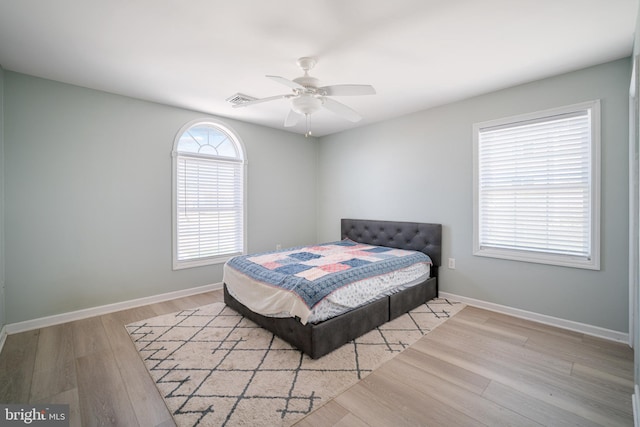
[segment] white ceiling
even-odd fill
[[[234,110],[224,99],[238,92],[259,98],[287,93],[290,89],[264,77],[268,74],[292,79],[301,75],[295,59],[302,56],[316,56],[318,63],[311,73],[325,84],[371,84],[377,89],[377,95],[335,98],[360,112],[365,118],[355,125],[325,110],[314,114],[311,120],[313,135],[320,136],[424,109],[449,102],[628,56],[632,51],[638,0],[298,0],[0,0],[0,64],[4,69],[282,129],[290,101],[279,100]],[[302,124],[291,130],[304,134]]]

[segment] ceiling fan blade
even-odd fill
[[[301,85],[291,80],[278,76],[267,75],[266,77],[271,79],[277,82],[293,89],[298,89],[305,90],[304,86]]]
[[[334,100],[330,98],[323,98],[323,107],[344,118],[348,120],[353,122],[357,122],[361,120],[362,116],[354,110],[346,105]]]
[[[349,96],[370,95],[377,94],[373,86],[369,85],[345,84],[341,85],[333,85],[321,87],[319,88],[319,92],[327,96]]]
[[[283,95],[279,95],[258,99],[249,101],[238,104],[235,104],[231,107],[235,108],[238,108],[245,107],[261,103],[279,99],[289,98],[293,96],[292,94],[285,94]]]
[[[286,127],[292,127],[296,125],[302,117],[303,116],[291,109],[288,114],[285,120],[284,125]]]

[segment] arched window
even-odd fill
[[[233,256],[244,253],[245,247],[245,156],[241,141],[229,128],[217,122],[201,120],[187,124],[181,129],[176,138],[172,155],[173,162],[173,268],[177,269],[223,262]]]

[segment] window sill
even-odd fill
[[[208,258],[190,260],[180,261],[174,259],[173,264],[173,270],[180,270],[185,269],[205,266],[212,265],[223,264],[230,259],[238,255],[243,255],[240,253]]]
[[[532,252],[490,248],[475,249],[473,255],[478,256],[509,260],[550,265],[593,270],[600,270],[600,262],[598,257],[587,259],[579,257]]]

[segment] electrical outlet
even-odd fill
[[[448,258],[448,268],[450,269],[454,269],[456,268],[455,263],[455,259],[453,258]]]
[[[282,245],[279,243],[277,244],[276,245],[276,250],[280,250],[282,249]]]

